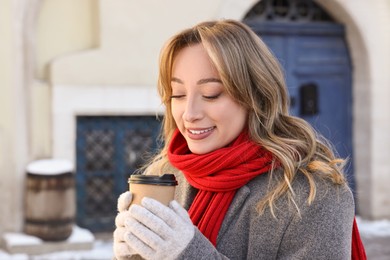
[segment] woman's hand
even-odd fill
[[[142,206],[136,205],[132,205],[129,210],[129,214],[125,221],[125,225],[126,229],[125,238],[126,243],[138,254],[147,259],[176,259],[187,246],[194,236],[195,228],[186,210],[179,205],[177,201],[171,201],[168,207],[153,199],[145,198],[141,201]]]
[[[119,196],[117,205],[119,214],[116,217],[115,222],[116,228],[113,235],[113,247],[114,255],[117,260],[121,260],[130,259],[128,258],[136,253],[128,246],[124,240],[124,235],[126,231],[124,223],[127,218],[128,218],[129,214],[128,210],[132,200],[132,194],[128,191]]]

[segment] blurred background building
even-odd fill
[[[127,189],[127,177],[145,161],[146,154],[158,147],[157,137],[161,121],[155,117],[163,112],[156,90],[159,51],[165,41],[176,32],[204,20],[230,18],[243,21],[253,28],[273,50],[284,68],[291,98],[291,113],[306,119],[334,144],[341,156],[351,158],[346,173],[356,195],[358,215],[366,219],[390,218],[390,101],[390,0],[261,0],[201,0],[195,1],[161,0],[0,0],[0,232],[23,230],[24,223],[26,167],[29,163],[42,158],[64,158],[73,164],[76,182],[77,224],[96,232],[113,230],[117,196]]]

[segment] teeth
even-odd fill
[[[192,134],[196,134],[197,135],[205,133],[210,131],[214,128],[212,126],[211,128],[203,130],[189,130]]]

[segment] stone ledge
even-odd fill
[[[46,254],[49,253],[63,251],[88,250],[92,249],[95,238],[93,234],[89,230],[74,226],[72,232],[71,236],[66,240],[57,242],[44,241],[40,238],[22,233],[4,233],[2,237],[2,246],[8,253],[13,254],[18,254],[22,253],[30,255]]]

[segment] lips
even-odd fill
[[[215,127],[212,127],[208,128],[203,128],[191,129],[187,129],[187,134],[190,139],[196,140],[200,140],[206,138],[210,135],[211,135]]]

